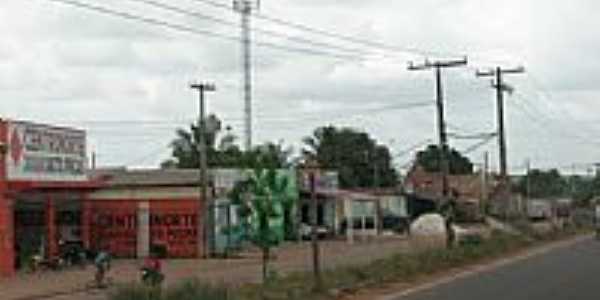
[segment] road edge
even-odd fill
[[[521,252],[491,261],[487,263],[479,264],[467,267],[463,270],[453,274],[449,272],[450,274],[439,279],[423,283],[413,287],[398,292],[378,297],[375,300],[393,300],[400,299],[419,292],[429,290],[454,281],[472,276],[497,269],[498,268],[544,254],[554,250],[564,248],[592,238],[592,235],[582,235],[541,245],[526,249]]]

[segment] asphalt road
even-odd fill
[[[600,241],[588,239],[569,246],[553,250],[547,253],[505,265],[496,269],[466,277],[403,297],[397,298],[395,300],[573,300],[600,299]]]

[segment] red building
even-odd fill
[[[203,229],[200,216],[204,207],[198,196],[198,172],[193,170],[175,170],[135,171],[114,170],[106,172],[87,172],[86,136],[84,131],[11,120],[0,120],[0,276],[14,275],[18,261],[34,254],[41,254],[48,259],[59,255],[59,240],[68,243],[78,243],[90,250],[107,246],[114,255],[124,257],[143,257],[148,254],[151,245],[162,245],[170,257],[197,257],[205,252]]]
[[[92,172],[91,179],[104,183],[102,187],[88,194],[83,204],[84,208],[83,222],[90,231],[90,239],[86,246],[90,248],[108,247],[111,253],[118,257],[144,257],[150,252],[150,245],[163,247],[169,257],[186,258],[198,257],[205,251],[203,241],[203,222],[198,223],[203,202],[198,201],[198,170],[133,170],[117,169]]]
[[[88,180],[85,174],[86,156],[85,131],[42,125],[26,122],[7,120],[0,120],[0,204],[0,275],[11,275],[15,272],[16,257],[26,252],[39,250],[49,256],[58,255],[58,237],[62,230],[71,229],[70,233],[80,239],[87,238],[80,222],[82,201],[89,190],[98,187],[97,183]]]

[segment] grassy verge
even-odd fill
[[[156,288],[150,288],[140,284],[124,285],[119,287],[109,295],[109,300],[235,300],[240,299],[233,294],[226,286],[206,284],[196,280],[189,280],[163,290]]]
[[[512,236],[500,233],[494,233],[491,238],[478,244],[465,245],[449,249],[430,249],[411,254],[399,254],[358,267],[347,267],[326,271],[323,275],[323,282],[320,290],[311,289],[314,285],[311,273],[298,273],[273,281],[267,285],[248,286],[240,292],[242,299],[257,300],[310,299],[334,299],[340,295],[354,292],[363,288],[376,287],[389,283],[408,283],[415,282],[423,277],[474,264],[487,260],[501,257],[532,246],[572,236],[582,232],[578,230],[567,230],[563,231],[555,231],[541,236]]]
[[[207,285],[197,281],[188,281],[161,291],[135,285],[123,286],[110,295],[112,300],[244,300],[323,299],[334,299],[340,295],[353,292],[363,288],[375,287],[390,283],[409,283],[414,282],[424,277],[507,255],[534,245],[576,235],[583,231],[570,229],[572,230],[556,231],[542,235],[512,236],[500,233],[494,233],[490,238],[479,243],[459,246],[452,249],[429,248],[410,254],[399,254],[359,266],[340,268],[324,271],[321,288],[315,291],[311,272],[302,272],[290,274],[283,277],[273,276],[269,284],[247,285],[234,291],[222,286]]]

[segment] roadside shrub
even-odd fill
[[[140,284],[129,284],[125,285],[121,285],[114,291],[109,294],[109,299],[112,300],[161,300],[161,295],[160,290],[154,288],[150,288]]]
[[[197,280],[190,280],[166,290],[161,300],[231,300],[230,293],[228,288],[204,283]]]
[[[109,300],[235,300],[236,298],[232,296],[227,288],[220,286],[208,284],[195,280],[189,280],[163,290],[157,288],[153,288],[138,284],[130,284],[121,286],[109,295]]]

